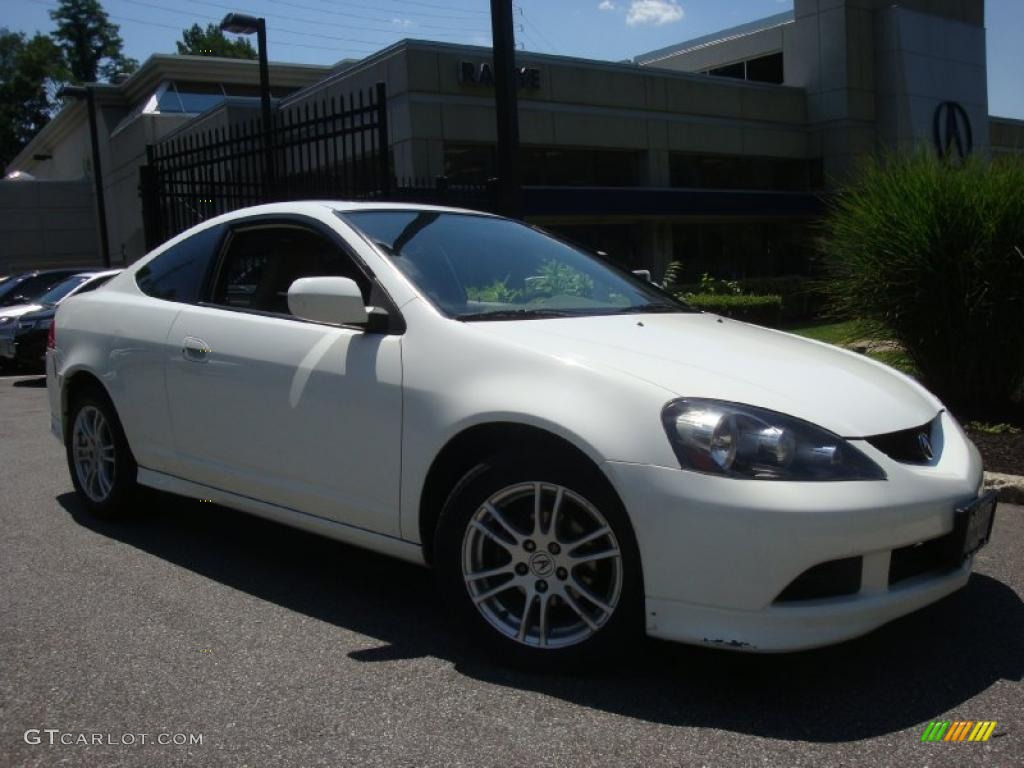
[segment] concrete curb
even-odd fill
[[[990,472],[984,472],[984,489],[996,489],[998,493],[998,500],[1003,503],[1014,504],[1024,504],[1024,476]]]

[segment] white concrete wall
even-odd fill
[[[0,181],[0,274],[46,266],[71,265],[92,266],[100,263],[91,180],[74,181]]]
[[[987,88],[985,28],[953,19],[896,6],[877,10],[874,30],[877,76],[877,111],[879,139],[887,147],[904,149],[921,144],[932,144],[935,109],[943,101],[955,101],[963,106],[970,119],[975,149],[984,152],[989,144],[989,122]]]

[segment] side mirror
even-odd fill
[[[361,293],[355,282],[349,278],[322,276],[296,279],[288,289],[287,299],[290,312],[297,317],[312,321],[337,325],[359,325],[366,324],[369,316]]]

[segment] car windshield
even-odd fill
[[[684,312],[693,311],[662,290],[601,259],[521,223],[483,215],[412,210],[339,212],[338,215],[380,248],[419,291],[447,315],[461,320],[502,320],[649,312]]]
[[[89,277],[80,275],[76,275],[65,280],[59,283],[34,301],[37,303],[45,305],[58,303],[76,288],[86,281]]]

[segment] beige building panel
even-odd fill
[[[744,153],[748,155],[801,158],[808,157],[806,136],[803,132],[794,130],[777,130],[747,127],[742,132]]]
[[[743,140],[742,129],[736,126],[699,123],[690,124],[674,123],[669,125],[669,147],[672,151],[689,152],[704,152],[712,154],[743,154]]]
[[[95,247],[95,231],[91,229],[63,230],[44,228],[42,234],[44,253],[52,255],[62,255],[85,254],[98,251]],[[97,257],[98,262],[102,259]]]
[[[551,82],[550,99],[565,103],[640,109],[646,106],[645,72],[628,73],[601,68],[586,68],[555,65],[551,67],[550,78]]]
[[[653,151],[661,150],[669,148],[669,123],[662,120],[647,120],[648,147]]]
[[[647,134],[645,121],[625,118],[567,113],[554,113],[554,137],[556,145],[595,147],[605,147],[621,149],[647,149]]]
[[[745,88],[730,82],[725,82],[709,77],[666,79],[666,92],[669,111],[684,114],[694,114],[734,118],[740,118],[742,114],[742,94]]]
[[[525,144],[551,145],[555,143],[555,118],[552,112],[541,109],[531,109],[521,103],[520,108],[520,141]]]
[[[653,76],[644,77],[645,101],[648,109],[658,111],[665,111],[670,109],[667,88],[666,78]]]
[[[443,104],[442,109],[442,138],[451,141],[467,141],[490,142],[496,141],[495,117],[493,109],[483,106],[460,104]]]
[[[742,117],[746,119],[770,121],[791,124],[804,122],[806,118],[806,101],[804,92],[790,89],[752,87],[741,91],[741,101]]]
[[[404,103],[404,109],[394,110],[394,114],[402,114],[404,119],[404,125],[398,123],[394,127],[394,135],[404,139],[411,138],[440,139],[444,137],[444,118],[442,105],[438,103],[418,103],[413,101]]]
[[[1013,149],[1019,152],[1024,151],[1024,120],[1014,120],[1007,118],[995,118],[990,120],[989,136],[992,147],[1006,150]]]

